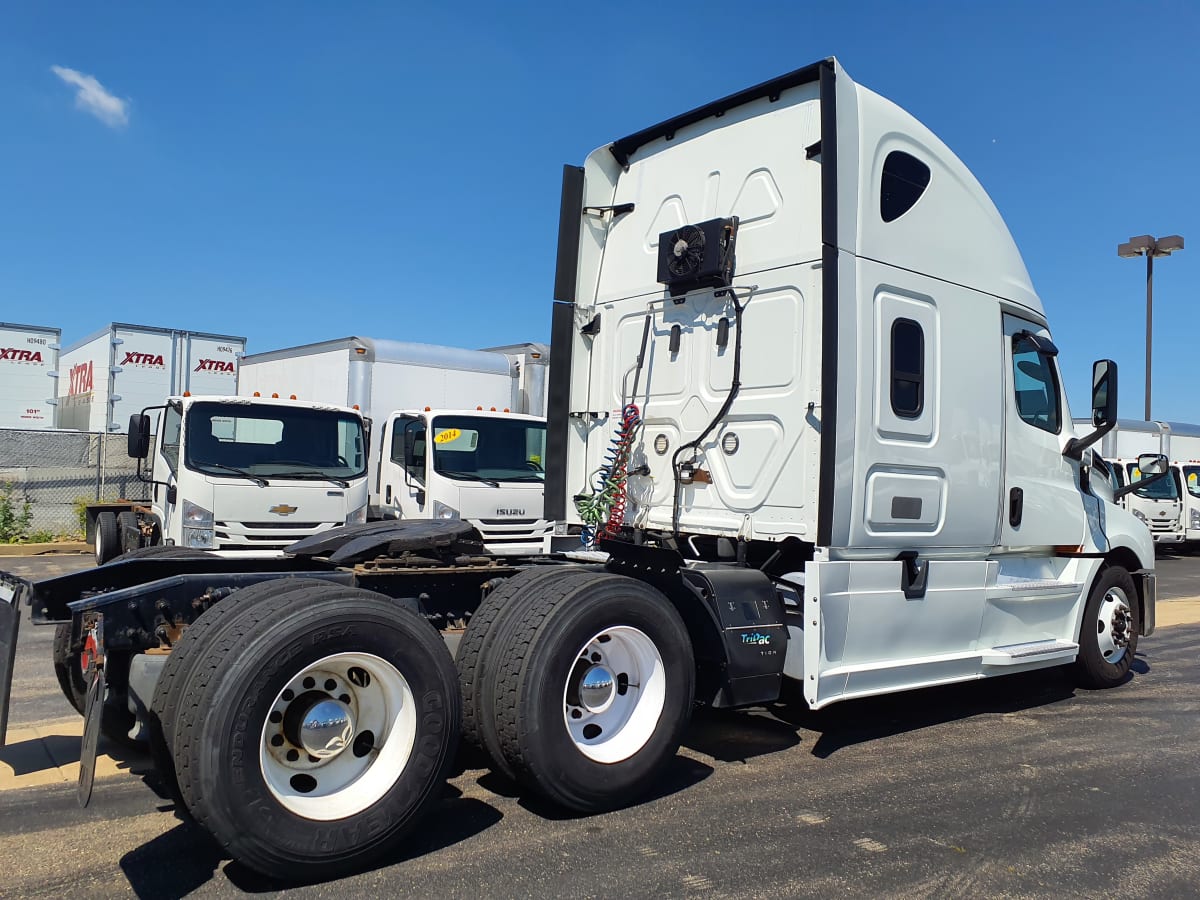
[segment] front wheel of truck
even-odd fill
[[[1080,646],[1075,665],[1075,680],[1083,687],[1100,689],[1116,686],[1126,680],[1136,651],[1140,627],[1137,592],[1131,575],[1122,567],[1110,566],[1101,571],[1089,594],[1080,631]]]
[[[191,669],[182,703],[200,712],[187,727],[177,726],[173,748],[176,771],[189,773],[188,802],[193,815],[235,859],[263,874],[292,881],[323,879],[358,870],[392,853],[437,799],[457,746],[461,709],[456,670],[440,635],[421,616],[382,595],[336,585],[322,585],[250,604],[229,620]]]

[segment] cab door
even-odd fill
[[[179,457],[182,431],[182,409],[178,403],[168,403],[161,414],[158,440],[159,444],[152,467],[153,491],[152,509],[159,515],[163,539],[170,537],[178,541],[181,535],[173,532],[177,510],[172,498],[178,499],[176,490],[177,474],[180,463]]]
[[[1086,513],[1079,483],[1079,464],[1063,456],[1063,450],[1072,435],[1069,414],[1058,371],[1057,350],[1044,327],[1007,313],[1003,318],[1003,350],[1006,384],[1004,454],[1004,489],[1001,513],[1001,547],[1026,548],[1081,545],[1085,535]]]
[[[426,501],[426,480],[425,423],[419,417],[408,415],[396,415],[388,422],[381,448],[379,491],[381,513],[384,517],[401,518],[424,517]]]

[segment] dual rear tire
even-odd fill
[[[238,590],[199,616],[172,650],[160,676],[150,713],[153,754],[178,802],[233,858],[269,876],[289,881],[324,879],[355,871],[389,857],[436,801],[452,764],[460,732],[486,748],[497,768],[563,807],[585,813],[624,806],[650,791],[678,748],[694,699],[694,662],[687,630],[670,601],[656,589],[627,578],[581,569],[533,570],[504,582],[477,611],[461,643],[457,671],[441,637],[421,616],[388,597],[323,581],[280,578]]]
[[[178,661],[163,675],[153,705],[159,766],[173,772],[178,799],[233,857],[266,875],[291,881],[329,878],[365,867],[393,852],[437,798],[457,748],[461,705],[454,665],[439,634],[420,616],[383,595],[328,583],[276,581],[240,590],[202,615],[172,652]]]
[[[495,768],[567,809],[587,814],[624,806],[650,791],[666,764],[675,756],[689,719],[694,697],[694,660],[690,639],[683,621],[669,600],[655,588],[630,578],[582,570],[559,571],[549,575],[535,571],[512,578],[491,621],[473,618],[460,648],[458,663],[464,697],[475,718],[473,738],[489,755]]]

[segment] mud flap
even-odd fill
[[[90,680],[86,696],[84,710],[84,724],[80,758],[80,764],[77,794],[79,805],[85,808],[89,805],[92,795],[101,721],[103,716],[106,685],[103,667],[93,664],[89,669]]]
[[[6,733],[10,702],[10,696],[21,613],[16,601],[16,590],[10,585],[0,580],[0,747],[5,746]]]

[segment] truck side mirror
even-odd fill
[[[1081,460],[1084,449],[1092,445],[1114,428],[1117,422],[1117,405],[1118,395],[1117,364],[1111,360],[1097,360],[1093,365],[1092,412],[1093,432],[1081,438],[1073,437],[1067,442],[1062,455],[1075,460]]]
[[[1116,384],[1116,364],[1110,360],[1097,360],[1093,365],[1092,410],[1093,427],[1101,428],[1115,422],[1117,417],[1116,404],[1117,395]]]
[[[1143,475],[1147,477],[1165,474],[1168,469],[1168,461],[1166,456],[1162,454],[1140,454],[1138,457],[1137,467]]]
[[[1132,492],[1148,486],[1160,480],[1169,473],[1169,461],[1166,455],[1150,453],[1138,455],[1137,468],[1141,474],[1141,478],[1135,481],[1131,479],[1129,483],[1114,493],[1114,501]]]
[[[150,423],[149,416],[143,413],[130,415],[127,442],[128,457],[135,459],[145,459],[148,453],[150,437]]]

